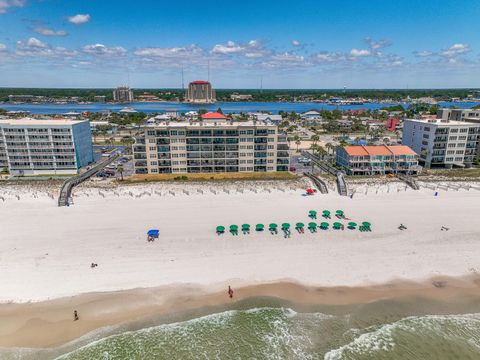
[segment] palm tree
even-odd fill
[[[299,151],[299,145],[301,144],[301,140],[299,136],[297,135],[296,134],[293,138],[294,141],[297,147],[296,150],[297,154]]]
[[[316,145],[319,140],[320,140],[320,136],[317,134],[313,134],[315,135],[312,135],[310,139],[313,142],[311,143]]]
[[[329,155],[331,150],[333,152],[335,150],[335,146],[331,143],[327,143],[326,142],[325,147],[327,150],[327,151]]]
[[[117,167],[117,171],[120,173],[121,177],[121,181],[123,181],[123,175],[124,169],[122,165],[120,165]]]

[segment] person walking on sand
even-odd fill
[[[75,311],[74,309],[74,321],[80,320],[79,319],[78,314],[76,309]]]
[[[229,284],[228,289],[228,293],[230,298],[233,298],[233,290],[230,286]]]

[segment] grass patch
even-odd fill
[[[264,173],[200,173],[178,174],[137,174],[124,178],[124,181],[120,181],[120,183],[158,182],[165,181],[225,181],[248,180],[289,180],[296,179],[297,176],[288,172],[268,172]]]
[[[467,169],[424,169],[421,175],[430,176],[434,176],[450,178],[480,178],[480,168],[471,168]]]

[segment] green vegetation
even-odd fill
[[[286,172],[257,172],[253,173],[190,173],[187,175],[165,174],[136,174],[125,178],[123,182],[126,183],[153,182],[170,181],[228,181],[251,180],[289,180],[296,179],[296,175]]]
[[[251,99],[246,101],[259,102],[294,101],[325,100],[331,97],[358,98],[399,101],[408,97],[414,99],[425,97],[431,97],[439,101],[446,101],[452,98],[466,98],[476,89],[386,89],[382,90],[362,89],[341,90],[337,89],[267,89],[263,90],[257,89],[216,89],[217,101],[231,101],[230,95],[235,94],[248,94],[253,95]],[[112,89],[99,88],[89,89],[79,89],[67,88],[63,89],[41,88],[0,88],[0,101],[8,101],[8,95],[26,95],[43,96],[51,98],[77,97],[81,100],[86,101],[93,101],[95,96],[105,96],[107,101],[113,101]],[[134,96],[137,97],[143,95],[152,95],[161,100],[168,101],[183,101],[184,97],[184,90],[178,89],[134,89]]]

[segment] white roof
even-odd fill
[[[161,122],[157,124],[152,124],[146,125],[149,127],[163,126],[174,127],[216,127],[214,126],[223,127],[239,127],[248,126],[252,127],[257,126],[268,126],[272,127],[273,125],[266,122],[260,121],[233,122],[222,120],[224,121],[216,121],[217,125],[215,125],[215,121],[210,121],[207,123],[198,121],[196,122],[183,122],[175,121]]]
[[[456,126],[473,127],[480,126],[479,124],[470,123],[468,122],[451,120],[435,119],[405,119],[405,121],[415,122],[420,123],[426,125],[448,126]]]
[[[320,112],[313,110],[305,112],[301,115],[320,115]]]
[[[14,119],[0,120],[0,125],[24,126],[25,125],[35,125],[39,126],[46,125],[72,125],[84,122],[89,122],[86,120],[74,120],[62,118],[60,119],[44,119],[24,118],[19,119]]]

